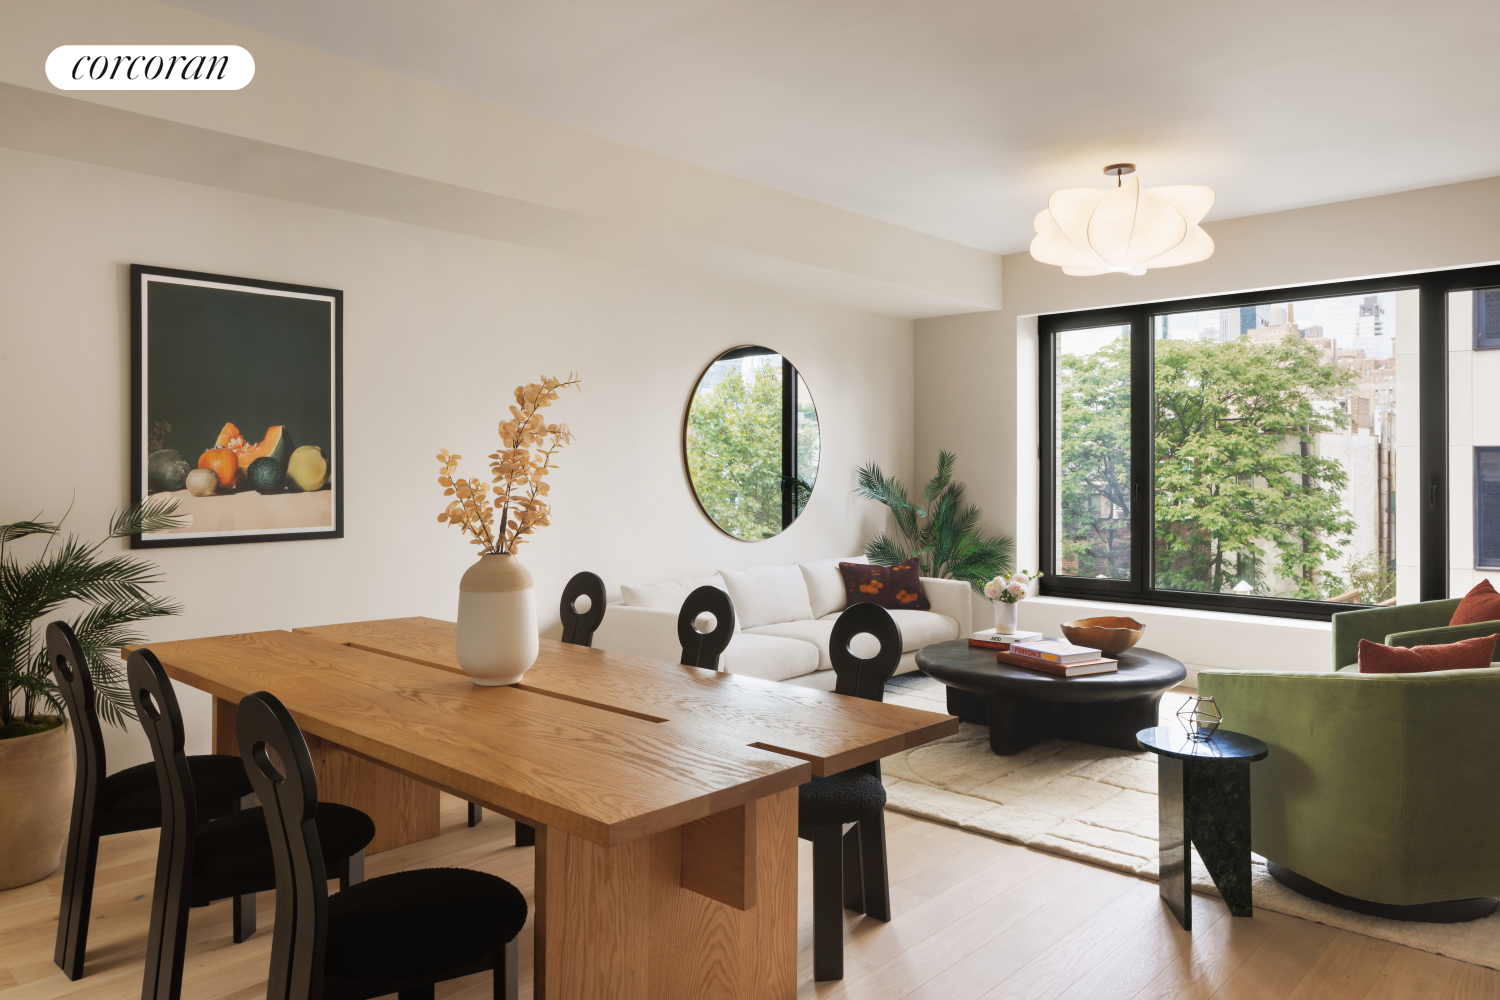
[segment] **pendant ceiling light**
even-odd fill
[[[1117,177],[1117,189],[1065,189],[1052,193],[1047,207],[1033,221],[1037,235],[1029,247],[1032,257],[1043,263],[1061,266],[1065,274],[1085,276],[1115,272],[1142,275],[1150,268],[1175,266],[1204,260],[1214,252],[1213,241],[1198,223],[1214,204],[1214,192],[1206,186],[1167,186],[1141,190],[1138,178],[1122,179],[1136,170],[1134,164],[1114,164],[1103,169],[1105,174]]]

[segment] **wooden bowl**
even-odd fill
[[[1131,618],[1107,616],[1075,620],[1063,623],[1060,628],[1068,641],[1076,645],[1100,649],[1103,657],[1113,657],[1135,645],[1143,636],[1145,625]]]

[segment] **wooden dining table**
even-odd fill
[[[440,790],[536,827],[535,996],[540,999],[792,998],[797,992],[797,785],[957,732],[955,717],[542,639],[538,660],[518,685],[477,687],[457,665],[455,624],[428,618],[403,618],[149,644],[173,680],[213,695],[213,751],[238,755],[233,722],[240,698],[265,689],[280,699],[305,732],[318,776],[320,798],[364,809],[378,826],[371,853],[438,835]]]

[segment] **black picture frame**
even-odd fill
[[[328,481],[310,493],[288,488],[288,499],[300,493],[298,513],[314,524],[286,524],[277,493],[247,495],[233,528],[205,528],[204,522],[167,533],[130,536],[132,549],[342,538],[344,534],[343,387],[342,363],[343,297],[342,290],[138,264],[130,265],[131,344],[130,503],[163,491],[160,481],[153,483],[146,466],[154,444],[173,446],[193,468],[211,444],[205,439],[205,419],[235,423],[233,412],[258,412],[258,404],[246,405],[259,378],[272,408],[277,397],[313,427],[312,440],[298,441],[289,423],[280,433],[289,444],[313,444],[327,449]],[[191,418],[181,430],[159,417],[163,388],[174,366],[161,362],[168,343],[192,345],[191,359],[182,361],[174,384],[183,386]],[[231,487],[210,498],[191,498],[184,489],[176,493],[196,520],[206,509],[201,501],[228,503],[252,490]],[[216,419],[202,416],[203,398],[211,398],[226,412]],[[265,355],[243,351],[246,346],[265,350]],[[246,422],[246,441],[257,432]],[[326,306],[327,340],[321,338]],[[158,313],[153,341],[153,302]],[[219,365],[203,365],[216,357]],[[327,517],[322,512],[326,491]]]

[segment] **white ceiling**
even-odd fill
[[[1500,174],[1500,3],[1495,0],[1119,0],[740,0],[173,0],[176,6],[404,74],[654,151],[996,253],[1024,251],[1032,236],[1031,220],[1054,188],[1110,184],[1099,168],[1122,159],[1140,164],[1143,185],[1206,183],[1219,194],[1210,221]]]

